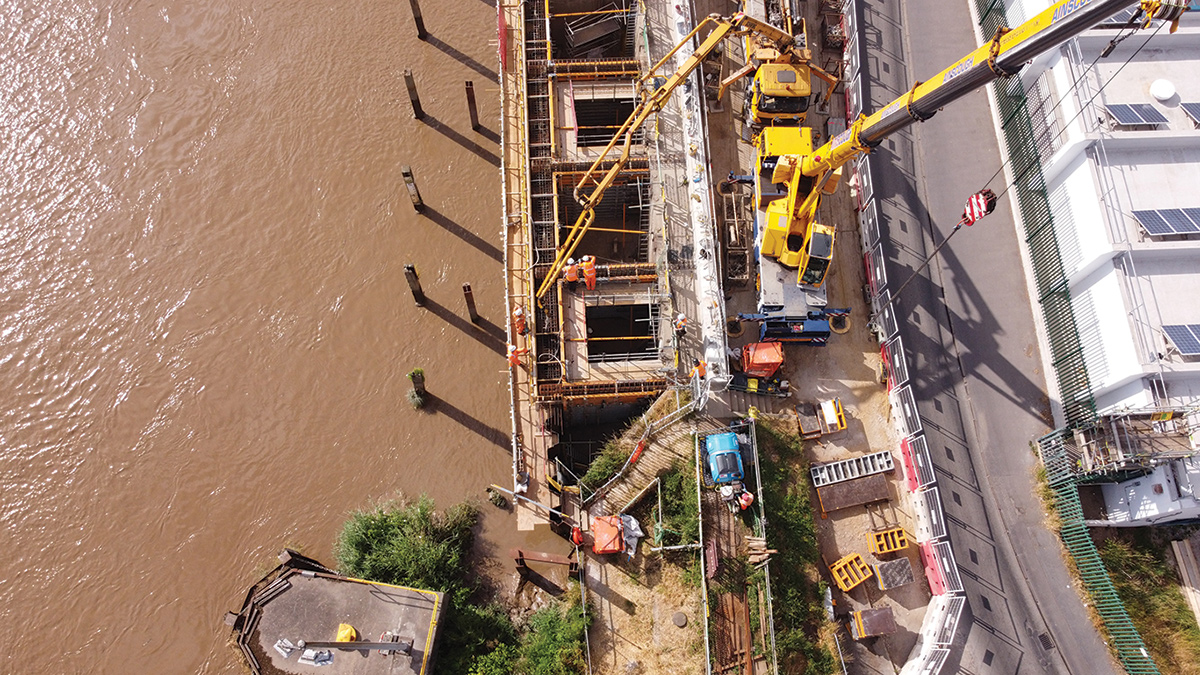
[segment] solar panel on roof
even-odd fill
[[[1166,123],[1167,119],[1152,105],[1144,103],[1130,105],[1146,124],[1157,124]]]
[[[1141,117],[1135,112],[1131,106],[1124,104],[1108,104],[1105,107],[1118,123],[1124,125],[1135,125],[1143,123]]]
[[[1185,234],[1200,231],[1196,226],[1181,209],[1161,209],[1157,211],[1163,219],[1169,224],[1176,233]]]
[[[1164,325],[1163,330],[1183,356],[1195,356],[1200,355],[1200,325],[1196,324],[1188,325]]]
[[[1173,229],[1161,216],[1157,211],[1147,210],[1135,211],[1132,213],[1149,235],[1156,236],[1170,235],[1175,233]]]
[[[1192,121],[1197,124],[1200,124],[1200,103],[1182,103],[1181,106]]]
[[[1150,104],[1139,103],[1137,104],[1107,104],[1105,107],[1118,123],[1122,125],[1148,125],[1166,123],[1166,118]]]
[[[1200,225],[1200,208],[1185,208],[1181,210],[1183,210],[1189,217],[1192,221],[1198,225]]]

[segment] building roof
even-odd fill
[[[332,654],[332,661],[319,667],[321,675],[424,675],[433,672],[433,658],[438,626],[444,613],[443,593],[359,580],[335,574],[314,561],[285,551],[284,562],[251,589],[241,611],[231,620],[239,646],[254,673],[313,673],[314,665],[300,662],[303,652],[300,648],[289,649],[288,644],[336,641],[340,624],[353,625],[360,641],[382,642],[394,638],[400,642],[413,644],[408,655],[398,651],[387,653],[376,650],[321,649]]]

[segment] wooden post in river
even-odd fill
[[[415,119],[422,120],[424,116],[412,71],[409,69],[404,69],[403,74],[407,90],[413,110],[413,115]]]
[[[464,283],[462,287],[469,316],[472,323],[478,323],[479,319],[473,295],[473,292],[469,283]]]
[[[419,277],[414,265],[410,264],[406,264],[404,268],[405,276],[416,304],[419,307],[423,307],[425,299],[420,283]]]
[[[474,89],[472,81],[466,81],[465,86],[466,96],[468,109],[472,130],[479,130],[479,123],[475,95]]]
[[[416,184],[414,175],[410,166],[401,166],[402,177],[409,193],[415,211],[421,213],[424,209],[424,204]]]
[[[411,9],[417,30],[418,39],[425,40],[427,36],[427,33],[424,25],[420,7],[419,8],[418,0],[410,0]]]

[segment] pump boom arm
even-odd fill
[[[686,81],[705,59],[725,38],[753,33],[766,39],[782,53],[792,49],[795,38],[783,30],[739,12],[731,17],[721,17],[715,14],[708,16],[658,62],[637,83],[638,90],[648,83],[668,61],[706,27],[713,28],[697,48],[668,78],[641,101],[579,181],[574,190],[574,197],[584,207],[559,249],[556,257],[535,295],[535,299],[540,299],[554,284],[566,260],[572,256],[582,238],[595,219],[595,208],[628,162],[635,134],[651,116],[661,110],[674,90]],[[620,153],[611,166],[597,179],[596,175],[617,144],[621,146]],[[590,180],[596,185],[586,197],[581,194]]]

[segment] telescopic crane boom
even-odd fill
[[[582,238],[595,219],[595,208],[628,162],[635,134],[651,116],[661,110],[674,90],[681,85],[726,38],[748,35],[758,39],[764,52],[773,53],[772,65],[793,72],[794,98],[804,98],[805,109],[811,89],[809,78],[811,71],[807,50],[803,49],[803,35],[798,49],[796,37],[776,27],[740,12],[730,17],[708,16],[638,81],[637,88],[642,91],[670,59],[704,29],[711,28],[696,50],[672,74],[645,96],[576,185],[573,196],[584,207],[559,249],[556,258],[536,292],[535,299],[540,299],[554,284],[566,260],[571,257]],[[620,144],[620,154],[600,177],[596,177],[612,151]],[[583,194],[589,182],[595,184],[590,193]]]
[[[833,228],[815,222],[821,194],[831,192],[830,185],[838,169],[850,160],[867,153],[888,136],[917,121],[927,120],[944,106],[993,81],[1016,74],[1026,62],[1076,36],[1119,11],[1137,5],[1142,18],[1139,28],[1148,26],[1151,18],[1173,22],[1172,32],[1187,7],[1187,0],[1060,0],[1052,6],[1014,29],[1001,28],[992,39],[927,81],[918,84],[879,111],[856,120],[849,129],[809,153],[779,157],[771,182],[788,184],[788,195],[769,203],[762,245],[763,254],[778,258],[782,264],[799,267],[798,283],[819,286],[824,280],[832,256]]]

